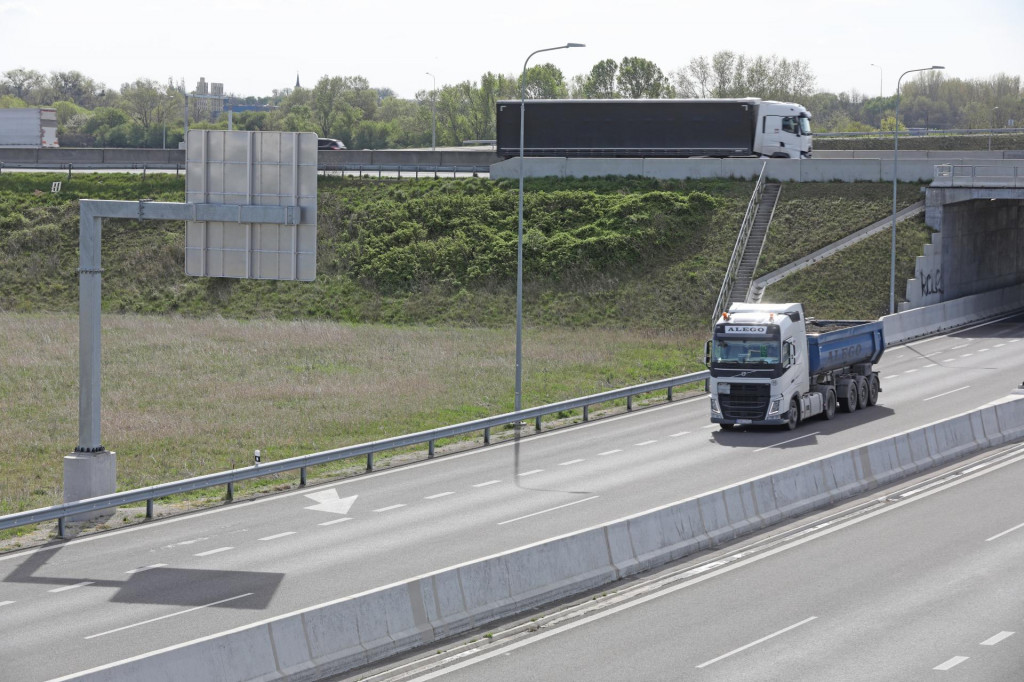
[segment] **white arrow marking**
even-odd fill
[[[336,489],[329,489],[315,493],[304,495],[318,504],[304,508],[312,510],[334,513],[341,515],[346,515],[359,495],[355,495],[344,498],[339,498],[338,493]]]

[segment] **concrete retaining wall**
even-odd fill
[[[154,682],[190,681],[311,680],[342,672],[477,627],[491,621],[605,584],[906,477],[1004,443],[1024,439],[1024,395],[1011,395],[1006,399],[953,418],[613,522],[440,571],[62,679],[110,682],[144,679]]]
[[[886,345],[894,345],[970,324],[979,321],[1018,311],[1024,306],[1024,285],[1015,285],[997,290],[981,293],[934,305],[902,311],[896,314],[882,317]]]

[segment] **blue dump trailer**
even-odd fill
[[[710,371],[711,421],[726,429],[741,425],[781,425],[792,429],[805,419],[818,415],[831,420],[839,407],[848,412],[875,405],[882,387],[874,367],[886,348],[882,321],[818,320],[806,319],[801,303],[757,304],[734,303],[715,325],[712,339],[708,342],[705,361]]]

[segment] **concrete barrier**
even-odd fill
[[[887,345],[896,345],[915,339],[1017,311],[1024,307],[1024,283],[964,297],[945,302],[907,310],[903,310],[896,314],[882,317],[885,338]]]
[[[343,672],[549,602],[586,591],[904,478],[995,446],[1024,439],[1024,391],[962,415],[619,520],[250,625],[60,679],[113,682],[143,679],[158,682],[186,679],[192,681],[313,680]]]

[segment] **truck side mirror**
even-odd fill
[[[704,363],[706,367],[710,367],[711,361],[711,351],[712,341],[708,340],[705,346],[705,350]]]

